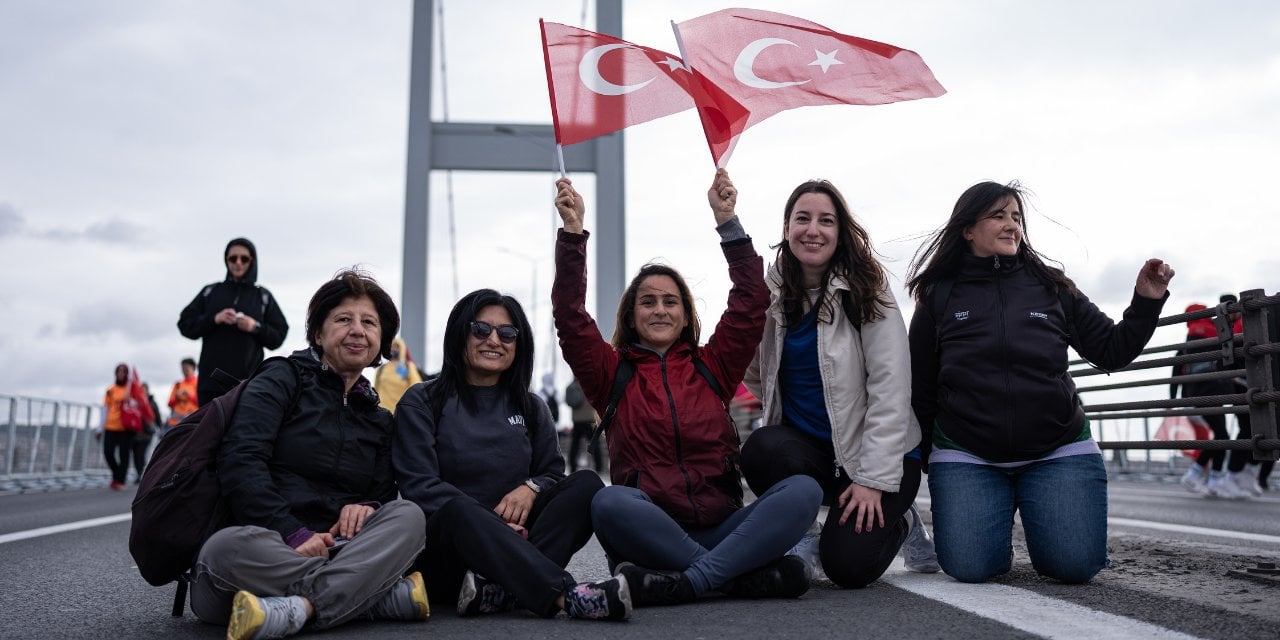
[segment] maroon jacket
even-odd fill
[[[732,282],[727,308],[706,345],[698,347],[682,342],[672,346],[665,356],[634,344],[617,351],[602,336],[586,308],[586,236],[560,231],[556,249],[556,274],[552,293],[553,313],[563,354],[592,407],[606,407],[619,358],[629,358],[636,369],[619,404],[607,435],[612,484],[639,488],[679,524],[695,527],[715,526],[743,504],[739,468],[739,439],[725,406],[742,379],[763,333],[769,293],[763,279],[763,262],[749,239],[722,244]],[[714,375],[725,395],[719,397],[694,366],[695,354]]]

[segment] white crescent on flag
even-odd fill
[[[805,84],[810,80],[779,82],[769,80],[758,77],[753,70],[753,65],[757,56],[770,46],[785,44],[798,48],[798,45],[788,40],[780,38],[762,38],[751,42],[742,50],[735,61],[733,69],[735,77],[739,82],[752,87],[762,89],[774,89]]]
[[[599,64],[602,57],[607,53],[616,49],[636,48],[623,44],[608,44],[593,48],[585,54],[579,65],[579,77],[583,85],[595,93],[608,96],[619,96],[639,90],[651,82],[656,78],[651,78],[643,82],[629,85],[621,85],[610,82],[602,77],[599,71]]]

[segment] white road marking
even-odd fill
[[[1196,637],[1155,625],[1044,596],[1028,590],[997,584],[969,584],[957,582],[941,573],[927,574],[908,572],[898,557],[880,580],[896,587],[1043,638],[1069,640],[1081,638],[1127,640],[1155,639],[1166,640],[1195,640]]]
[[[1201,536],[1252,541],[1280,545],[1280,536],[1192,526],[1122,518],[1108,518],[1109,525],[1173,532]]]
[[[116,515],[90,519],[6,534],[0,534],[0,544],[87,528],[117,523],[131,520],[131,513],[125,513]]]
[[[1280,545],[1280,536],[1194,526],[1115,517],[1108,517],[1108,525],[1162,531],[1214,538],[1252,541]],[[918,497],[916,501],[917,507],[921,509],[927,509],[931,503],[930,499],[925,497]]]

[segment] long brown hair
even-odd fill
[[[795,188],[786,202],[784,209],[783,239],[774,247],[777,251],[775,262],[782,277],[781,292],[784,313],[789,324],[799,319],[807,297],[802,270],[798,259],[790,249],[786,235],[792,213],[800,196],[810,193],[826,194],[833,203],[838,223],[836,247],[823,275],[820,299],[828,318],[833,317],[832,296],[826,295],[829,281],[832,276],[841,276],[849,284],[851,309],[859,316],[860,324],[882,319],[885,313],[879,308],[893,305],[887,294],[887,272],[876,257],[867,232],[854,219],[846,202],[839,190],[827,180],[816,179],[804,182]]]

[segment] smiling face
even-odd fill
[[[466,381],[473,386],[494,386],[500,381],[501,375],[511,367],[515,359],[518,342],[513,338],[510,343],[502,342],[500,328],[513,326],[512,319],[506,308],[500,305],[491,305],[481,308],[472,321],[486,323],[490,329],[489,334],[483,338],[478,337],[476,330],[469,330],[466,339]]]
[[[322,324],[316,343],[322,349],[322,361],[345,378],[352,375],[358,375],[378,357],[381,337],[381,321],[371,298],[363,296],[358,298],[347,298],[331,310]]]
[[[789,248],[800,264],[804,274],[805,285],[811,288],[819,286],[838,245],[839,224],[834,203],[827,193],[812,192],[802,194],[796,201],[785,224],[784,235]]]
[[[1017,201],[1012,195],[1005,195],[992,208],[980,216],[976,223],[964,230],[964,238],[968,242],[971,253],[978,257],[1003,256],[1015,256],[1018,251],[1023,237],[1022,214]]]
[[[636,301],[633,312],[633,327],[638,335],[640,344],[663,354],[678,340],[688,323],[680,291],[674,279],[666,275],[651,275],[642,280],[636,289]]]

